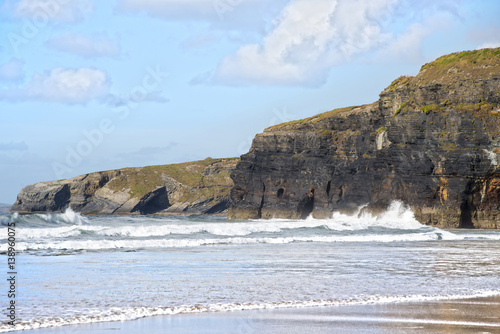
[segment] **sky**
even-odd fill
[[[0,202],[12,204],[21,188],[32,183],[68,178],[91,172],[120,168],[175,163],[202,159],[240,156],[249,150],[253,137],[271,125],[307,117],[336,108],[375,102],[381,91],[400,75],[416,75],[422,65],[442,55],[453,52],[500,46],[500,0],[118,0],[0,0]]]

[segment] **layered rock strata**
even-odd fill
[[[208,158],[201,161],[169,165],[151,166],[140,168],[127,168],[109,171],[92,173],[65,180],[36,183],[23,188],[11,210],[23,213],[48,212],[59,212],[69,208],[77,212],[88,214],[225,214],[229,205],[229,194],[233,184],[229,176],[239,159],[214,159]]]
[[[234,187],[231,193],[232,205],[229,211],[229,218],[304,218],[310,215],[317,218],[329,218],[333,211],[355,212],[358,207],[367,204],[365,209],[375,213],[385,209],[393,200],[399,200],[410,206],[418,220],[425,224],[450,228],[459,227],[500,228],[500,103],[500,49],[485,49],[447,55],[423,66],[416,77],[400,77],[381,93],[378,101],[372,104],[333,110],[316,116],[271,127],[256,136],[249,152],[242,156],[232,176]]]

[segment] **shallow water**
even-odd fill
[[[337,305],[350,305],[467,298],[500,294],[500,233],[496,231],[444,230],[420,225],[402,205],[396,202],[386,214],[378,218],[367,215],[359,217],[334,214],[332,219],[299,221],[283,220],[229,222],[222,218],[205,217],[97,216],[85,217],[69,211],[63,214],[21,216],[14,214],[0,216],[3,225],[16,221],[16,247],[21,253],[17,255],[18,286],[17,311],[17,324],[15,328],[5,323],[0,326],[0,331],[5,331],[115,320],[129,320],[153,315],[252,309]],[[0,305],[7,305],[7,295],[1,294]],[[6,231],[0,251],[6,253]]]

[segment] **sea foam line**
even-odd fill
[[[296,242],[310,242],[327,243],[350,242],[378,242],[385,243],[392,242],[415,241],[452,240],[462,240],[463,237],[442,231],[443,232],[433,232],[409,234],[391,235],[377,235],[373,234],[369,235],[326,236],[282,237],[262,237],[258,238],[242,237],[218,238],[188,239],[168,239],[134,240],[127,239],[117,240],[66,240],[60,241],[56,240],[35,242],[19,242],[16,249],[19,251],[42,250],[91,250],[95,251],[113,249],[176,248],[181,248],[222,245],[240,245],[263,244],[288,244]],[[6,245],[0,245],[0,252],[6,252]]]
[[[20,321],[13,327],[4,323],[0,327],[0,332],[6,332],[72,325],[78,325],[102,322],[119,321],[127,321],[154,316],[171,316],[181,314],[207,313],[273,309],[299,308],[316,307],[336,307],[352,305],[363,305],[420,302],[440,301],[451,300],[459,300],[500,296],[500,290],[482,290],[471,294],[453,295],[435,295],[385,296],[354,297],[347,299],[314,300],[306,301],[291,301],[256,303],[236,303],[201,305],[170,307],[148,307],[120,308],[114,307],[106,311],[94,310],[88,310],[93,315],[83,315],[70,317],[65,319],[60,317],[38,319],[34,319],[29,321]]]

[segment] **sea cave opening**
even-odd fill
[[[461,212],[460,217],[459,228],[470,228],[468,229],[474,228],[474,225],[472,221],[473,207],[469,199],[470,198],[466,198],[462,203],[460,207]]]
[[[314,194],[315,190],[311,189],[309,193],[304,195],[304,196],[299,203],[298,206],[297,210],[300,215],[300,219],[306,219],[312,212],[314,208]]]

